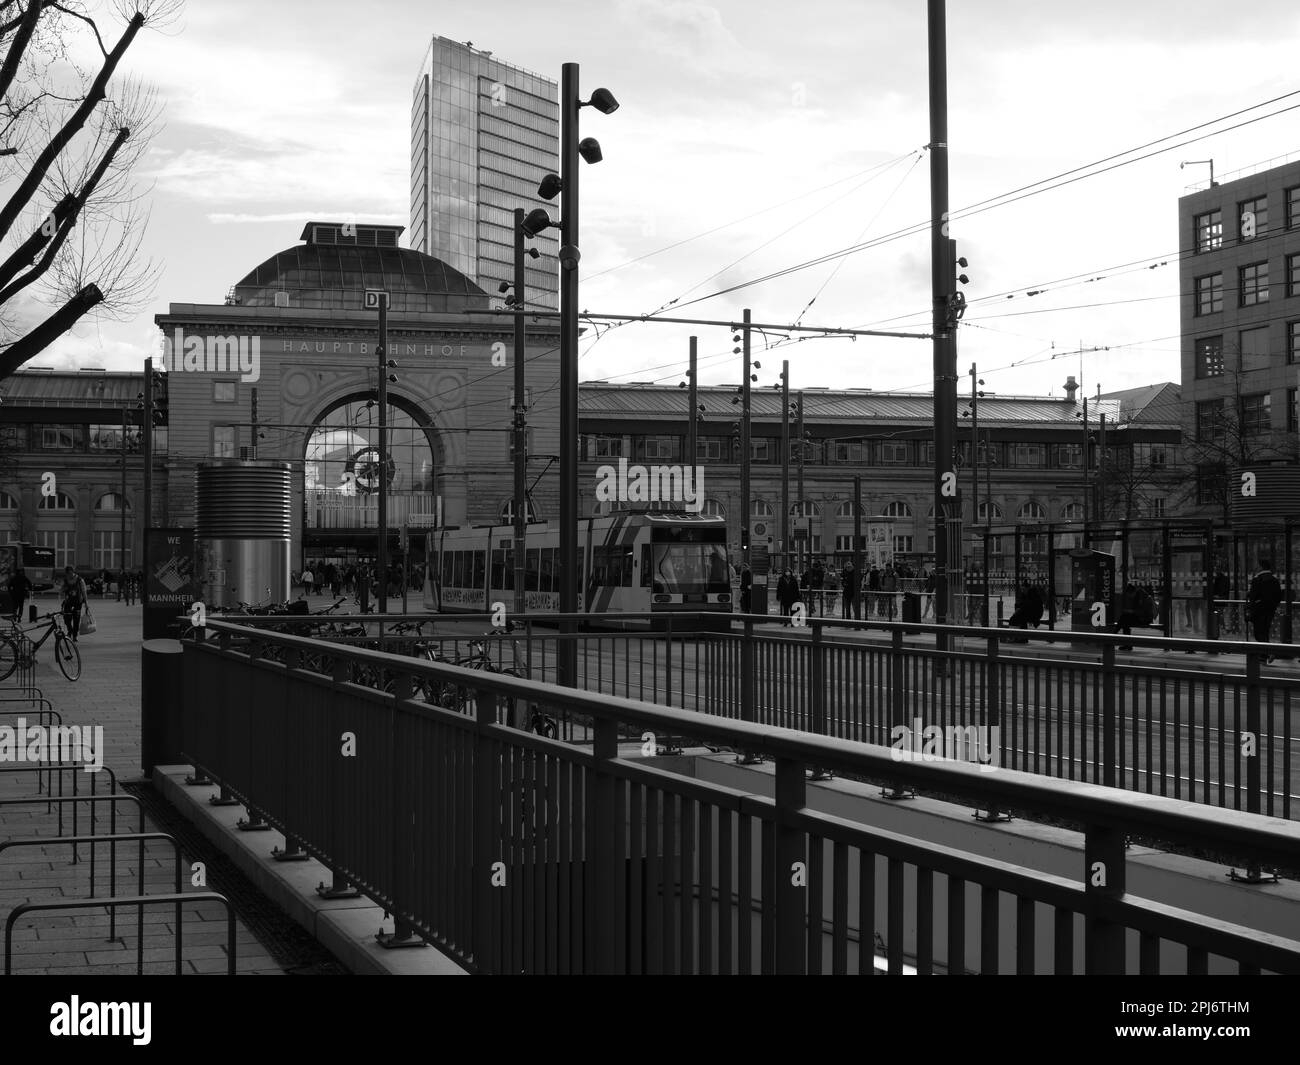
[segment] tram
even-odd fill
[[[632,613],[668,616],[674,613],[717,614],[717,622],[705,628],[725,628],[733,608],[733,571],[729,561],[725,518],[688,513],[668,512],[621,512],[578,521],[579,610],[592,616],[593,623],[618,627],[660,627],[661,619],[620,619],[619,615]],[[500,602],[512,611],[515,603],[515,529],[511,526],[430,528],[426,543],[425,609],[445,613],[488,613]],[[558,583],[559,526],[557,522],[529,523],[525,537],[525,606],[530,615],[558,613],[560,593]]]

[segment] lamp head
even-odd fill
[[[577,147],[580,155],[588,164],[592,164],[600,162],[603,157],[599,142],[594,138],[588,137],[580,141]]]
[[[562,189],[562,182],[558,175],[549,172],[542,180],[538,188],[538,195],[542,198],[548,200],[553,200]]]
[[[610,114],[617,110],[620,106],[614,95],[607,89],[602,87],[595,89],[588,104],[604,114]]]
[[[554,225],[546,211],[540,208],[536,208],[528,213],[522,224],[522,229],[526,237],[535,237],[544,230]]]

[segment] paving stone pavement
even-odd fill
[[[103,727],[104,762],[122,782],[140,779],[141,607],[91,597],[98,631],[79,640],[83,669],[78,683],[67,682],[55,664],[52,640],[39,651],[34,682],[67,725]],[[141,930],[146,974],[174,973],[176,908],[164,905],[146,908],[142,917],[135,909],[119,909],[115,929],[106,910],[79,911],[72,914],[34,914],[20,918],[15,927],[12,970],[18,974],[134,974]],[[90,845],[80,846],[74,863],[72,845],[52,843],[0,851],[0,921],[20,902],[108,895],[112,871],[108,844],[97,845],[92,880]],[[183,974],[227,972],[225,911],[221,904],[205,902],[182,906]],[[58,807],[43,803],[0,806],[0,842],[60,835]],[[283,974],[287,968],[267,951],[241,919],[235,932],[238,974]],[[163,840],[148,843],[143,864],[146,895],[174,891],[173,849]],[[41,723],[35,709],[14,700],[16,676],[0,683],[0,727],[14,727],[21,716],[30,728]],[[117,894],[138,894],[140,864],[137,844],[119,844],[116,849]],[[0,800],[34,795],[38,789],[37,773],[7,771],[20,763],[0,762]],[[106,775],[78,769],[60,774],[64,795],[109,792]],[[129,800],[118,805],[117,832],[139,831],[138,806]],[[89,806],[78,803],[77,828],[83,835],[91,831]],[[182,889],[203,890],[190,884],[190,855],[182,855]],[[98,832],[109,831],[106,804],[96,804]],[[64,803],[62,835],[73,835],[73,814]],[[57,602],[48,594],[35,600],[39,613],[54,609]],[[144,831],[160,831],[155,821],[146,816]],[[50,785],[58,795],[60,782]]]

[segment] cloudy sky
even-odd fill
[[[751,307],[755,321],[925,331],[929,323],[928,233],[899,237],[755,285],[745,283],[915,227],[929,214],[926,21],[924,0],[557,0],[448,4],[322,0],[191,0],[177,26],[141,37],[125,65],[159,87],[166,125],[146,158],[142,177],[153,183],[152,218],[144,249],[162,268],[154,301],[131,322],[82,324],[36,362],[137,369],[154,344],[153,316],[172,302],[220,303],[228,288],[265,257],[296,243],[303,220],[337,218],[407,223],[409,93],[431,35],[467,42],[558,80],[561,62],[580,62],[584,92],[607,85],[623,105],[614,116],[583,111],[583,133],[600,138],[606,159],[583,173],[582,305],[593,311],[640,314],[673,305],[682,316],[729,320]],[[959,336],[959,371],[977,361],[988,388],[1001,394],[1046,394],[1081,372],[1087,393],[1178,378],[1177,198],[1209,171],[1180,161],[1214,159],[1217,177],[1300,150],[1300,7],[1291,0],[1259,0],[1239,14],[1208,0],[1097,0],[1081,5],[1028,0],[950,0],[947,20],[952,232],[968,261],[970,308]],[[792,385],[927,391],[932,380],[927,340],[815,339],[794,343],[774,333],[756,346],[760,387],[775,383],[781,359],[790,359]],[[704,383],[736,382],[741,374],[724,329],[635,324],[584,340],[582,379],[678,381],[691,332],[699,333]],[[959,211],[1158,140],[1159,154],[961,218]]]

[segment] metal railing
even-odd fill
[[[729,633],[692,632],[692,616],[680,615],[652,640],[635,632],[590,631],[564,636],[538,620],[516,621],[514,633],[484,636],[492,664],[537,681],[554,682],[557,644],[577,640],[580,684],[587,690],[889,747],[900,728],[987,729],[997,742],[990,756],[1007,768],[1300,820],[1300,745],[1294,711],[1300,706],[1300,677],[1265,665],[1266,657],[1294,651],[1285,645],[1176,639],[1083,632],[959,627],[875,619],[858,623],[807,616],[802,627],[781,628],[767,618],[749,617]],[[448,618],[430,619],[441,632],[421,641],[449,659],[467,654],[471,638],[447,633]],[[391,637],[391,625],[407,618],[371,622],[372,635],[359,643],[411,653],[412,640]],[[560,739],[589,740],[587,723],[564,712],[557,718]],[[381,689],[390,681],[386,672],[353,663],[348,678]],[[305,666],[330,675],[336,659],[319,647],[304,659]],[[932,633],[948,632],[953,645],[937,652]],[[1160,657],[1124,654],[1128,646],[1161,652]],[[490,623],[486,616],[463,619],[469,625]],[[1212,651],[1214,670],[1198,668]]]
[[[184,647],[188,698],[184,716],[184,755],[302,848],[394,915],[396,932],[429,940],[475,972],[874,972],[877,934],[883,934],[887,971],[901,972],[909,956],[919,972],[1157,972],[1171,969],[1300,972],[1300,943],[1126,893],[1126,833],[1267,867],[1300,868],[1300,825],[1008,770],[989,774],[970,764],[899,760],[886,748],[757,723],[762,703],[742,699],[736,720],[361,649],[210,620],[216,638]],[[805,768],[812,765],[849,777],[950,796],[980,808],[1022,811],[1081,827],[1087,870],[1104,863],[1105,877],[1050,875],[818,812],[808,804]],[[774,796],[751,794],[619,756],[618,736],[651,733],[755,753],[775,762]],[[519,701],[588,726],[589,746],[538,737],[503,724]],[[463,686],[472,696],[459,710],[429,705],[408,697],[418,684]],[[358,664],[392,677],[393,694],[346,680]],[[910,662],[900,631],[891,648],[895,691]],[[749,634],[747,658],[761,659],[782,643]],[[310,655],[330,658],[331,676],[303,665]],[[739,677],[748,690],[756,669]]]

